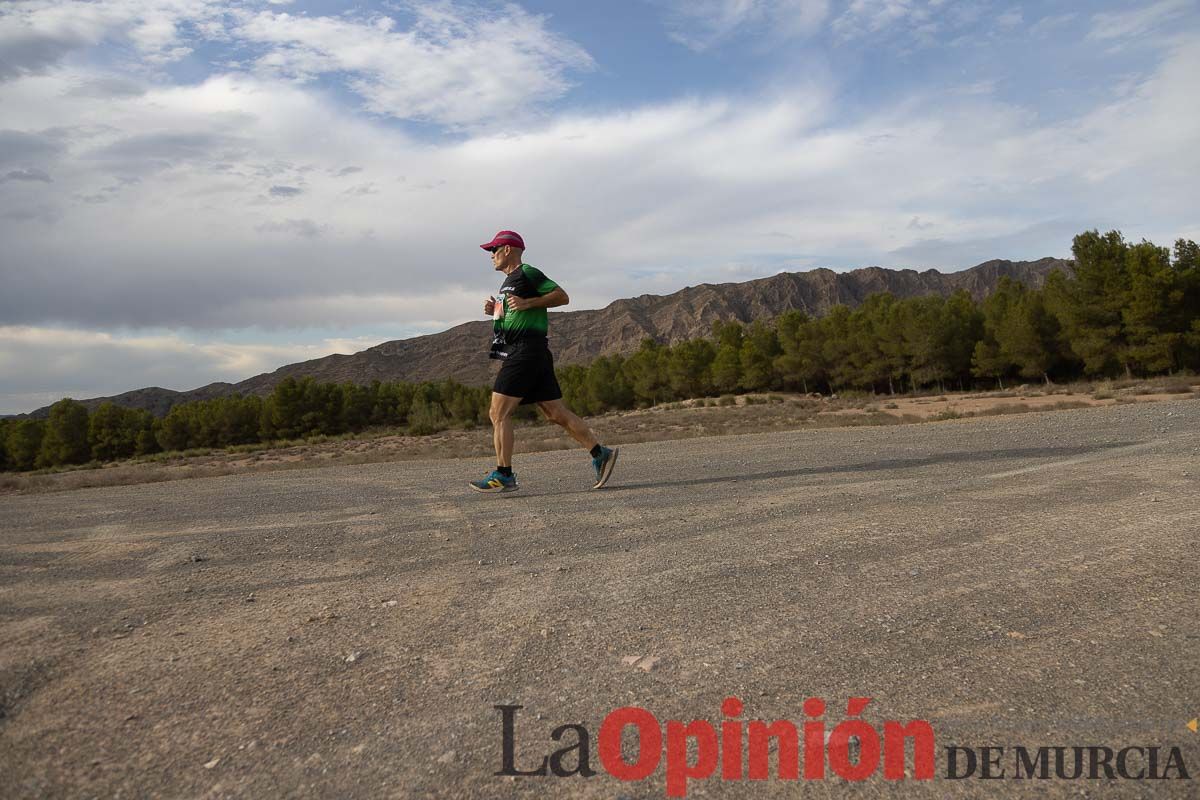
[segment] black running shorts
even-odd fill
[[[541,343],[521,343],[512,347],[497,376],[493,388],[495,393],[521,398],[521,405],[560,399],[562,394],[555,375],[552,356],[548,347]]]

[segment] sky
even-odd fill
[[[572,309],[603,307],[615,299],[820,267],[966,268],[986,260],[1069,256],[1072,235],[1094,227],[1166,245],[1181,237],[1200,240],[1200,1],[993,2],[989,0],[615,0],[607,2],[326,2],[322,0],[4,0],[0,10],[0,414],[26,412],[66,396],[85,399],[152,385],[181,390],[221,380],[234,382],[288,363],[440,330],[475,317],[500,283],[480,245],[502,228],[526,238],[526,258],[569,291]]]

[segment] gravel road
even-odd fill
[[[722,699],[740,697],[747,719],[804,721],[804,700],[823,697],[830,729],[843,719],[848,697],[872,697],[866,721],[928,719],[937,735],[934,781],[721,781],[717,776],[687,783],[688,797],[865,796],[1200,796],[1200,736],[1184,726],[1200,712],[1200,404],[1194,400],[896,426],[734,436],[625,446],[610,488],[592,493],[587,454],[556,452],[519,457],[519,493],[476,496],[465,487],[489,465],[481,460],[402,462],[266,473],[0,499],[0,795],[7,797],[665,797],[664,766],[641,782],[620,782],[602,770],[596,742],[604,716],[622,705],[644,706],[659,719],[723,721]],[[1023,746],[1088,745],[1178,747],[1192,780],[950,780],[944,777],[948,745],[1008,747]],[[567,722],[587,726],[594,777],[503,777],[500,704],[523,705],[516,719],[516,767],[528,770],[561,746],[550,733]]]

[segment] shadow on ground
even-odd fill
[[[1115,442],[1095,446],[1069,447],[1020,448],[992,451],[951,453],[919,458],[877,460],[855,464],[738,474],[736,480],[740,482],[768,480],[816,475],[909,469],[942,464],[988,462],[1012,459],[1046,459],[1075,457],[1130,446],[1133,442]],[[695,486],[727,482],[731,480],[731,476],[720,474],[687,479],[616,484],[610,486],[606,491],[622,491],[663,488],[681,486]],[[705,467],[712,467],[713,463],[709,462]]]

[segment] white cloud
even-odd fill
[[[920,21],[927,19],[930,13],[915,0],[851,0],[845,11],[837,17],[833,24],[834,31],[846,38],[876,33],[891,27],[900,21],[913,19]]]
[[[1161,0],[1153,4],[1127,11],[1096,13],[1092,18],[1092,24],[1087,38],[1095,40],[1115,40],[1139,37],[1150,32],[1196,8],[1194,0]]]
[[[1023,13],[1020,9],[1012,9],[1002,13],[996,18],[996,23],[1002,28],[1014,28],[1022,24],[1024,20]]]
[[[417,22],[408,30],[398,30],[394,19],[382,15],[364,19],[301,16],[268,12],[242,16],[234,34],[270,48],[255,64],[261,73],[305,80],[324,74],[346,75],[347,85],[364,98],[368,110],[392,117],[432,121],[448,125],[468,125],[507,116],[515,118],[527,106],[559,97],[569,89],[568,71],[590,69],[595,65],[585,49],[547,29],[543,17],[532,15],[513,5],[496,12],[440,5],[429,8],[413,8]]]
[[[24,0],[5,4],[0,11],[0,80],[23,74],[44,72],[70,54],[111,39],[132,46],[148,65],[159,65],[177,60],[191,52],[180,32],[183,23],[210,24],[221,17],[225,3],[209,0]]]
[[[666,23],[671,38],[692,49],[702,51],[738,33],[751,33],[775,39],[810,35],[818,31],[829,15],[830,0],[669,0],[666,4]]]
[[[263,50],[252,65],[261,74],[305,81],[324,75],[336,76],[363,99],[366,109],[385,116],[456,126],[475,125],[514,115],[560,97],[571,88],[568,73],[593,69],[593,59],[581,46],[547,28],[545,18],[509,4],[496,9],[451,3],[407,4],[400,10],[414,17],[413,25],[403,30],[392,17],[379,14],[370,17],[298,15],[272,10],[255,10],[217,0],[25,0],[0,6],[0,81],[24,75],[45,73],[71,54],[111,41],[126,44],[138,53],[137,67],[156,68],[188,56],[199,42],[215,40]],[[104,85],[89,81],[90,91],[104,90]]]
[[[1060,30],[1071,23],[1078,18],[1078,14],[1071,12],[1057,15],[1048,15],[1041,18],[1028,28],[1030,35],[1037,36],[1045,36]]]
[[[972,31],[975,26],[992,27],[1001,32],[1011,31],[1023,21],[1023,13],[1018,9],[1011,9],[988,19],[993,7],[992,3],[949,3],[944,0],[850,0],[831,23],[831,30],[841,42],[850,42],[861,39],[882,40],[893,39],[908,48],[929,48],[942,42],[961,43],[981,34]]]
[[[320,95],[293,84],[232,76],[110,100],[64,94],[79,78],[72,73],[11,81],[0,94],[25,132],[21,141],[53,180],[0,183],[0,236],[8,243],[0,273],[22,270],[21,291],[0,296],[0,318],[36,325],[55,319],[90,326],[329,326],[359,318],[452,322],[473,316],[476,302],[495,282],[475,245],[499,228],[519,229],[530,239],[530,259],[567,284],[577,306],[635,293],[626,276],[647,269],[688,268],[691,281],[710,278],[730,262],[795,263],[819,253],[884,262],[886,254],[923,239],[965,240],[1001,236],[1071,209],[1078,219],[1102,209],[1106,219],[1158,219],[1154,234],[1176,225],[1200,168],[1194,146],[1200,127],[1190,93],[1200,45],[1175,50],[1153,77],[1111,104],[1051,127],[986,93],[913,97],[848,123],[833,116],[837,99],[819,87],[766,97],[683,101],[617,114],[564,116],[517,134],[479,134],[441,145],[413,141],[397,130],[345,115]],[[354,185],[371,189],[352,193],[341,171],[352,163]],[[271,197],[271,187],[304,188],[298,195]],[[617,268],[596,241],[616,243]],[[68,129],[54,150],[43,131]],[[913,216],[937,228],[909,229]]]

